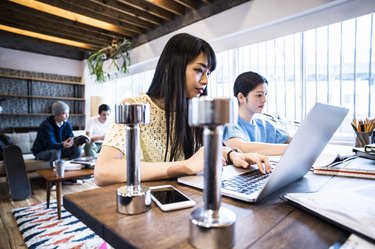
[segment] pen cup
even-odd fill
[[[368,144],[372,143],[372,132],[357,132],[356,134],[355,143],[355,147],[363,147]]]
[[[65,167],[65,161],[60,159],[61,160],[57,160],[53,162],[53,164],[55,168],[56,176],[60,177],[64,177]]]

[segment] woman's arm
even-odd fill
[[[191,157],[185,160],[173,162],[140,162],[141,181],[148,181],[164,179],[175,178],[185,175],[194,175],[202,171],[204,167],[204,148],[202,147]],[[94,175],[95,183],[100,186],[123,182],[127,182],[126,161],[122,152],[114,147],[103,145],[95,166]],[[234,166],[246,168],[253,164],[257,164],[261,172],[270,172],[269,162],[267,157],[254,153],[246,153],[232,152],[230,156]],[[228,153],[231,149],[223,146],[222,155],[226,159]]]
[[[202,148],[187,160],[172,162],[140,162],[141,181],[148,181],[172,178],[176,178],[185,175],[193,175],[203,170],[204,161],[203,148]],[[127,182],[126,161],[124,155],[121,151],[113,147],[104,145],[97,160],[94,171],[94,176],[95,182],[98,186],[102,186],[116,183]]]
[[[289,145],[285,144],[275,144],[271,143],[253,142],[246,142],[239,138],[230,138],[224,142],[224,144],[232,148],[237,148],[239,149],[243,152],[250,152],[257,153],[265,155],[270,156],[282,155],[287,147]]]

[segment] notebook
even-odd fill
[[[241,178],[245,174],[249,174],[249,170],[244,170],[230,165],[223,167],[222,178],[222,183],[221,194],[230,197],[249,202],[256,202],[268,196],[274,192],[304,176],[312,166],[346,116],[349,110],[346,108],[320,103],[316,103],[307,116],[290,143],[271,174],[266,175],[256,183],[258,186],[251,188],[257,190],[251,193],[235,188],[226,186],[234,177],[234,182],[239,180],[235,178]],[[181,177],[177,179],[179,183],[198,188],[203,190],[203,173],[198,175]],[[246,188],[248,184],[243,182],[242,186]],[[255,174],[259,174],[259,170],[255,170]],[[245,177],[251,179],[253,176]]]
[[[71,160],[70,163],[75,164],[79,164],[84,165],[85,168],[94,168],[96,163],[96,158],[93,156],[85,156],[87,157],[82,157],[76,158]]]

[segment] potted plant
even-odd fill
[[[96,82],[105,82],[105,76],[110,77],[110,72],[106,72],[103,67],[106,60],[111,60],[110,64],[108,68],[109,70],[113,67],[115,67],[115,73],[119,72],[126,73],[130,64],[130,56],[131,42],[125,38],[121,41],[115,38],[110,45],[92,53],[88,58],[87,61],[90,74],[96,76]]]

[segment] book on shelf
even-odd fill
[[[373,243],[375,240],[375,194],[375,184],[367,184],[357,187],[349,187],[331,190],[321,191],[309,193],[287,193],[280,198],[292,205],[338,226],[343,228],[348,231],[364,237]]]
[[[371,179],[375,179],[375,160],[360,156],[356,151],[352,156],[344,157],[339,156],[328,164],[314,164],[312,170],[315,174],[330,175],[352,177],[367,178]]]

